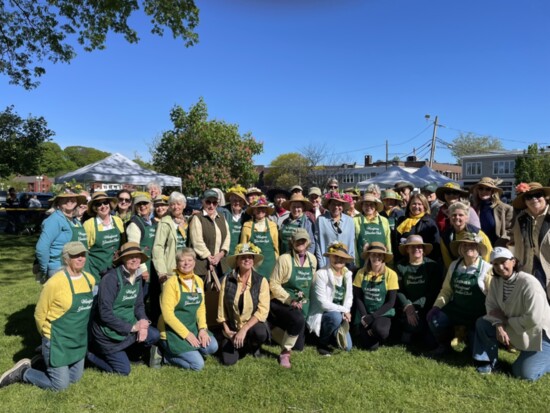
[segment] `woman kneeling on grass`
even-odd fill
[[[45,284],[35,309],[35,319],[38,330],[42,338],[42,354],[47,370],[42,371],[31,368],[31,361],[27,359],[20,360],[14,367],[2,375],[0,379],[0,387],[19,382],[31,383],[44,389],[59,390],[64,390],[72,383],[76,382],[82,377],[88,340],[88,325],[93,299],[92,291],[95,281],[93,276],[83,271],[86,261],[87,249],[80,241],[72,241],[64,245],[62,252],[62,258],[65,264],[64,268],[52,276]]]
[[[354,279],[354,300],[357,308],[355,323],[359,338],[359,344],[367,350],[377,350],[380,343],[390,335],[391,319],[395,314],[394,306],[398,288],[398,278],[396,273],[385,265],[393,259],[393,255],[387,252],[385,245],[379,242],[371,242],[361,256],[365,261],[365,266],[359,270]]]
[[[309,329],[319,337],[317,349],[319,354],[327,356],[331,355],[331,345],[336,346],[346,351],[350,351],[352,347],[351,337],[349,333],[349,324],[351,320],[351,308],[353,301],[352,272],[346,268],[346,263],[353,262],[353,258],[348,253],[346,245],[341,243],[334,243],[329,246],[328,251],[323,255],[329,258],[329,264],[324,268],[316,272],[311,293],[311,305],[307,322]]]
[[[473,354],[477,365],[477,371],[481,374],[490,374],[496,365],[499,343],[508,348],[511,346],[522,351],[512,366],[514,376],[528,380],[535,381],[550,371],[550,308],[547,301],[545,292],[535,277],[518,269],[518,261],[508,249],[501,247],[496,247],[491,254],[491,262],[493,266],[493,278],[489,286],[486,301],[487,315],[477,320]]]
[[[130,362],[127,352],[131,352],[137,357],[144,351],[143,346],[148,347],[157,343],[159,339],[159,331],[151,325],[145,314],[140,270],[140,264],[148,259],[136,242],[127,242],[121,248],[118,259],[114,263],[116,267],[106,273],[101,282],[97,298],[97,307],[93,315],[91,330],[92,338],[88,355],[88,360],[101,370],[126,375],[130,373]]]
[[[196,252],[190,248],[183,248],[176,256],[177,267],[176,272],[177,276],[168,278],[165,284],[160,298],[162,314],[158,324],[161,336],[160,344],[163,351],[164,359],[166,363],[184,368],[198,371],[204,368],[204,361],[203,356],[214,354],[218,348],[217,340],[207,331],[206,314],[206,308],[204,298],[204,285],[202,279],[194,273],[196,261]]]
[[[269,286],[266,278],[259,274],[253,269],[260,266],[263,259],[260,248],[251,243],[237,244],[234,255],[227,257],[227,264],[234,270],[223,279],[219,300],[217,321],[222,324],[224,339],[222,343],[222,361],[224,365],[233,365],[248,353],[252,353],[256,357],[260,356],[260,346],[269,339],[269,328],[266,323],[270,305]]]

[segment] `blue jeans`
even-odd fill
[[[323,346],[327,346],[330,344],[336,344],[336,336],[338,329],[342,323],[343,319],[342,313],[335,311],[331,311],[323,313],[321,321],[321,326],[320,333],[319,344]],[[350,351],[352,347],[352,342],[350,333],[348,332],[346,336],[347,346],[345,351]]]
[[[68,366],[56,367],[51,367],[49,363],[50,349],[50,340],[44,337],[42,339],[42,353],[47,368],[45,372],[31,368],[26,371],[23,378],[24,382],[33,384],[43,389],[49,389],[57,391],[67,389],[71,383],[75,383],[82,377],[84,369],[84,358]]]
[[[440,345],[449,345],[454,336],[454,327],[455,325],[449,317],[442,311],[440,311],[427,320],[430,330]],[[471,345],[474,341],[474,337],[475,331],[471,329],[468,329],[467,332],[468,341]]]
[[[129,375],[131,370],[130,361],[126,352],[130,347],[137,345],[141,345],[148,347],[158,342],[160,338],[160,333],[156,328],[149,326],[146,340],[142,343],[135,342],[133,345],[123,350],[111,353],[98,355],[88,352],[87,356],[88,360],[101,370],[111,373],[117,373],[125,376]]]
[[[166,363],[186,369],[190,369],[196,371],[202,370],[204,366],[204,357],[215,353],[218,349],[218,343],[214,337],[211,337],[211,340],[208,346],[204,347],[200,347],[195,351],[184,352],[179,354],[172,354],[169,350],[166,340],[161,340],[160,345],[163,351],[163,356]]]
[[[533,381],[537,380],[545,374],[550,372],[550,340],[547,335],[543,332],[542,351],[522,351],[512,366],[512,371],[515,377]],[[490,322],[480,317],[476,323],[476,331],[474,345],[474,359],[478,361],[489,362],[493,367],[496,363],[498,355],[498,341],[496,337],[496,327],[492,326]]]

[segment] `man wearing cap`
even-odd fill
[[[281,346],[280,363],[282,367],[290,368],[290,354],[292,349],[302,350],[305,342],[305,321],[309,311],[310,293],[314,273],[317,266],[317,261],[314,255],[307,250],[311,241],[310,235],[305,229],[300,228],[293,233],[291,238],[292,250],[280,256],[269,280],[271,293],[270,320],[284,334],[278,334],[274,331],[273,337]]]
[[[103,371],[125,375],[130,373],[130,362],[127,352],[130,347],[138,346],[138,352],[144,352],[144,348],[156,344],[160,337],[159,331],[152,326],[146,315],[143,300],[143,291],[141,283],[140,264],[149,260],[136,242],[126,242],[121,248],[118,258],[113,262],[117,267],[108,271],[102,279],[97,298],[97,305],[92,319],[91,330],[92,338],[88,355],[88,360],[98,368]]]
[[[315,223],[318,217],[325,213],[325,208],[321,204],[321,198],[322,194],[320,188],[316,187],[310,187],[308,194],[308,198],[311,203],[313,207],[311,211],[306,211],[306,215]]]
[[[302,195],[303,193],[303,188],[299,185],[295,185],[290,188],[290,196],[297,194]]]
[[[404,210],[405,209],[409,201],[410,197],[411,194],[414,189],[414,185],[412,183],[405,181],[398,181],[394,186],[395,191],[400,195],[402,200],[401,202],[401,206]]]
[[[438,199],[436,195],[436,191],[438,187],[437,183],[432,182],[421,188],[421,192],[426,198],[429,203],[430,207],[430,214],[432,218],[436,218],[440,208],[443,203]]]
[[[229,203],[221,208],[221,212],[224,216],[228,224],[230,235],[230,241],[229,254],[233,253],[237,244],[239,243],[243,225],[249,218],[245,211],[248,204],[245,194],[245,189],[238,185],[229,189],[226,194],[226,198]]]
[[[194,215],[191,219],[189,225],[189,231],[190,247],[194,249],[197,255],[197,261],[195,269],[195,273],[203,278],[207,275],[209,271],[215,271],[220,278],[223,274],[221,260],[228,254],[231,241],[229,226],[223,215],[218,213],[217,209],[219,198],[217,192],[211,189],[207,189],[203,195],[203,206],[199,214]]]

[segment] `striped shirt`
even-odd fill
[[[506,280],[503,280],[503,300],[505,303],[507,299],[510,295],[515,287],[515,286],[517,279],[517,272],[514,272],[510,278]]]

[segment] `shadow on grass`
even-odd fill
[[[6,336],[18,336],[22,338],[23,349],[13,356],[13,360],[19,360],[24,357],[31,357],[35,355],[34,349],[39,345],[41,341],[36,331],[34,316],[35,305],[27,305],[26,307],[8,316],[4,332]]]
[[[36,236],[21,236],[0,234],[0,286],[6,286],[15,284],[22,279],[32,275],[32,268],[34,260],[34,255],[35,247],[38,237]]]

